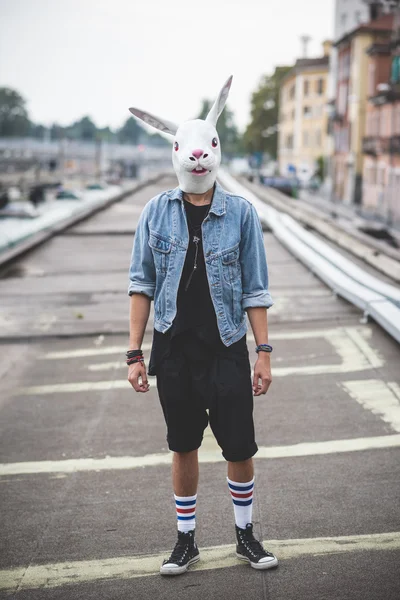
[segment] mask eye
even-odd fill
[[[215,136],[212,140],[212,147],[215,148],[218,146],[218,141],[216,137]]]
[[[179,150],[179,143],[176,141],[175,140],[174,146],[174,150],[177,151]]]

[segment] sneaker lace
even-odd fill
[[[188,540],[178,539],[169,559],[168,558],[168,562],[174,562],[181,559],[183,554],[188,547]]]
[[[271,553],[270,553],[265,550],[260,542],[252,536],[251,538],[245,539],[245,544],[251,549],[254,554],[264,556],[271,556]]]
[[[260,541],[255,538],[253,534],[252,529],[248,528],[250,529],[246,530],[242,538],[245,545],[251,550],[253,554],[264,556],[273,556],[272,553],[266,551]]]

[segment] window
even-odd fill
[[[377,177],[377,169],[375,166],[371,166],[370,169],[370,184],[372,185],[376,185]]]
[[[400,135],[400,105],[398,105],[397,107],[397,111],[394,107],[395,113],[395,122],[394,131],[395,135]]]
[[[341,116],[345,114],[347,110],[348,90],[348,86],[344,84],[341,84],[339,88],[338,107],[338,112]]]
[[[385,167],[381,166],[380,165],[378,172],[378,176],[377,181],[378,185],[384,185],[385,181]]]
[[[373,96],[375,92],[375,77],[376,67],[375,63],[370,62],[368,65],[368,94],[369,96]]]
[[[319,128],[316,132],[316,145],[319,149],[321,146],[322,140],[322,136],[321,131]]]
[[[395,84],[396,84],[400,83],[400,56],[394,56],[392,61],[391,76],[391,82]]]
[[[362,18],[361,11],[357,10],[354,14],[355,24],[358,25],[362,22]]]
[[[309,136],[308,132],[303,132],[303,145],[304,147],[308,147],[309,140]]]
[[[345,28],[347,19],[347,15],[348,14],[344,13],[342,14],[340,19],[342,28]]]
[[[322,95],[324,92],[324,83],[325,83],[323,78],[319,78],[316,83],[317,93],[318,95]]]
[[[311,115],[311,107],[307,106],[304,106],[303,109],[303,115],[306,117],[310,117]]]
[[[309,92],[309,82],[310,81],[306,80],[304,82],[304,96],[308,96]]]
[[[293,84],[290,89],[289,95],[290,99],[294,99],[295,95],[295,87]]]
[[[293,134],[291,134],[287,136],[286,141],[286,148],[288,149],[292,149],[293,147]]]

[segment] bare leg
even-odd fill
[[[175,495],[180,496],[194,496],[197,492],[199,475],[198,460],[198,450],[195,451],[183,453],[174,452],[173,457],[172,472],[173,486]]]
[[[244,461],[234,462],[228,462],[228,478],[232,481],[240,483],[246,483],[252,480],[254,476],[253,459],[251,458]]]

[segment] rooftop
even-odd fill
[[[385,14],[375,20],[367,23],[362,24],[356,28],[351,31],[347,33],[334,43],[336,47],[358,35],[365,33],[391,33],[393,29],[394,21],[394,14]]]
[[[315,58],[305,58],[297,59],[295,64],[285,76],[282,80],[282,84],[283,83],[292,76],[312,68],[319,67],[326,68],[328,71],[330,62],[329,55],[324,56]]]

